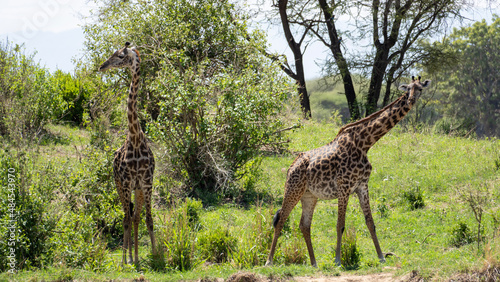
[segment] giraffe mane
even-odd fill
[[[406,96],[409,92],[405,92],[404,94],[394,101],[388,105],[376,112],[364,118],[352,123],[346,125],[341,128],[338,133],[337,136],[341,134],[344,131],[349,128],[357,125],[364,122],[372,119],[379,115],[386,110],[391,107],[396,103]]]
[[[138,50],[134,48],[133,50],[137,55],[139,59],[139,62],[141,60],[139,51]]]

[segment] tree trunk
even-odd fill
[[[286,11],[288,0],[280,0],[278,4],[281,21],[285,36],[288,44],[290,48],[294,55],[295,69],[295,73],[291,72],[286,73],[295,80],[297,84],[297,88],[299,95],[299,99],[302,111],[305,119],[309,119],[312,118],[309,98],[306,87],[305,80],[303,62],[303,56],[300,45],[302,44],[296,42],[291,32],[289,22],[288,16]]]
[[[377,104],[379,99],[382,86],[384,78],[384,75],[388,65],[388,50],[385,50],[384,45],[380,45],[382,46],[377,47],[377,53],[374,61],[370,83],[368,93],[366,99],[366,110],[365,117],[375,112],[378,108]]]
[[[358,103],[356,98],[356,94],[348,66],[340,48],[340,42],[333,20],[333,18],[326,0],[319,0],[320,6],[323,12],[327,27],[330,40],[330,44],[329,47],[333,55],[342,77],[344,88],[345,93],[348,104],[349,110],[351,116],[351,120],[358,120],[361,116]]]

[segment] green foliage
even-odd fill
[[[470,116],[465,118],[459,119],[452,119],[445,117],[436,122],[434,129],[437,133],[463,137],[473,136],[475,135],[474,130],[476,127],[475,120]]]
[[[49,75],[48,71],[35,63],[33,56],[25,54],[22,46],[17,45],[14,47],[8,42],[0,43],[0,130],[0,134],[9,136],[19,144],[27,139],[33,139],[43,128],[53,115],[53,111],[58,105],[57,97],[52,95],[48,90],[46,81]]]
[[[500,118],[499,105],[500,101],[499,86],[496,78],[497,66],[500,62],[500,56],[495,50],[500,49],[500,18],[496,15],[489,26],[486,21],[476,22],[470,26],[459,29],[454,29],[453,33],[440,44],[448,46],[457,54],[459,63],[454,67],[441,74],[445,82],[442,87],[445,95],[446,115],[452,120],[465,121],[472,119],[475,123],[475,130],[478,136],[499,136],[500,128],[497,122]]]
[[[50,88],[51,94],[59,100],[56,104],[58,106],[54,109],[54,117],[58,118],[61,120],[71,122],[77,126],[82,124],[89,97],[89,88],[80,80],[67,73],[57,70],[49,78],[47,83]]]
[[[190,215],[190,206],[194,206],[188,202],[180,203],[178,207],[165,212],[162,219],[159,231],[159,248],[160,254],[157,256],[164,259],[166,268],[182,271],[190,270],[202,262],[196,253],[196,242],[198,231],[201,226],[193,221],[192,211]],[[158,264],[152,267],[158,268]]]
[[[60,71],[50,74],[48,70],[36,63],[33,54],[26,54],[23,47],[18,45],[12,46],[10,42],[0,43],[0,134],[8,136],[18,144],[32,141],[43,133],[45,125],[50,122],[71,121],[78,125],[81,124],[88,99],[88,87],[69,74]]]
[[[231,253],[232,263],[238,268],[251,268],[255,266],[263,265],[265,263],[272,241],[272,237],[274,233],[274,230],[272,226],[270,213],[267,215],[261,207],[257,205],[257,210],[253,213],[249,222],[246,226],[247,231],[242,236],[238,238],[238,246],[236,250]]]
[[[22,270],[34,267],[41,268],[51,264],[52,262],[54,245],[50,242],[56,223],[56,218],[50,213],[49,204],[39,192],[45,190],[35,186],[45,184],[33,182],[33,167],[30,163],[30,158],[37,158],[34,154],[16,153],[0,150],[0,187],[4,188],[0,192],[0,218],[2,223],[0,228],[1,232],[0,251],[0,270],[5,271],[9,269]]]
[[[293,224],[289,232],[284,232],[280,238],[284,241],[279,248],[281,248],[281,254],[283,258],[283,261],[286,265],[291,264],[304,264],[308,262],[306,252],[306,247],[304,239],[300,230],[297,225],[299,224]]]
[[[379,199],[378,203],[376,207],[376,211],[380,214],[380,216],[384,218],[388,216],[390,211],[390,210],[387,203],[387,199],[385,197],[381,197],[383,198]]]
[[[360,263],[361,259],[361,254],[358,249],[357,242],[357,238],[356,231],[354,228],[350,228],[345,231],[342,237],[341,248],[341,259],[342,267],[347,270],[351,270],[359,268]],[[333,250],[333,257],[334,259],[337,251]]]
[[[402,195],[404,200],[406,201],[408,205],[411,210],[419,209],[425,207],[424,196],[423,192],[420,188],[419,186],[416,186],[411,188],[406,191],[404,191]]]
[[[261,147],[272,144],[283,144],[280,129],[283,125],[279,115],[289,89],[288,81],[277,67],[259,52],[266,46],[261,33],[255,31],[247,38],[246,23],[235,6],[227,1],[203,0],[192,1],[184,0],[168,0],[170,1],[134,2],[112,1],[117,5],[102,5],[94,14],[99,20],[85,26],[88,54],[87,60],[94,65],[102,61],[126,41],[132,41],[139,49],[143,63],[141,67],[142,86],[139,91],[142,125],[165,153],[160,161],[167,164],[162,172],[177,181],[183,183],[183,188],[191,195],[201,197],[214,196],[213,192],[230,188],[232,181],[242,176],[241,168],[259,154]],[[105,78],[107,89],[119,87],[123,89],[128,80],[114,86],[112,78]]]
[[[108,270],[113,266],[113,262],[109,256],[109,251],[104,237],[100,238],[96,222],[93,220],[92,216],[81,213],[67,212],[62,217],[58,223],[57,227],[58,235],[53,237],[50,241],[57,246],[54,260],[57,264],[75,268],[82,268],[87,270],[100,272]]]
[[[199,234],[198,239],[198,250],[203,258],[209,262],[218,263],[224,263],[228,261],[229,255],[231,251],[236,249],[236,239],[231,235],[227,229],[219,228],[215,230],[207,230]]]
[[[469,228],[466,223],[462,222],[459,222],[451,231],[450,245],[458,248],[476,241],[476,239],[474,235],[474,232],[470,229]]]

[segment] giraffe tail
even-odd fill
[[[278,210],[274,216],[273,221],[273,225],[275,229],[279,221],[280,217],[280,213],[281,209],[278,209]]]
[[[134,213],[134,205],[131,201],[129,204],[130,205],[129,212],[131,217],[133,217]]]

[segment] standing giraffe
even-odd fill
[[[299,226],[301,230],[307,246],[312,266],[316,267],[316,261],[311,241],[310,230],[314,209],[318,199],[338,199],[337,242],[335,264],[341,266],[341,241],[345,223],[345,217],[349,196],[355,192],[358,196],[360,204],[378,256],[381,262],[385,262],[376,234],[375,227],[370,208],[369,199],[368,182],[372,167],[367,157],[367,152],[376,142],[396,125],[410,110],[415,103],[422,90],[430,84],[430,79],[420,83],[420,76],[417,81],[412,76],[412,83],[408,85],[401,85],[399,89],[405,91],[404,95],[379,111],[365,118],[342,127],[333,141],[322,147],[305,152],[299,154],[288,170],[282,207],[277,211],[273,221],[275,229],[271,249],[266,264],[271,266],[278,238],[288,216],[300,199],[302,206],[302,214]]]
[[[146,211],[146,222],[151,241],[153,252],[155,252],[155,240],[153,230],[153,220],[151,214],[151,200],[153,176],[155,165],[154,156],[148,145],[144,134],[139,123],[138,118],[136,104],[137,93],[140,73],[140,56],[138,51],[135,47],[129,48],[130,43],[126,42],[124,48],[118,50],[107,60],[100,66],[99,71],[103,71],[113,68],[121,68],[126,67],[130,69],[133,75],[127,102],[128,108],[128,133],[124,145],[116,151],[113,166],[114,176],[118,193],[123,207],[124,212],[123,229],[124,227],[123,252],[122,263],[127,264],[126,251],[128,246],[129,252],[129,261],[138,265],[138,225],[140,221],[140,214],[145,201]],[[134,224],[134,238],[135,260],[132,259],[131,220]],[[132,191],[135,191],[135,211],[131,199]]]

